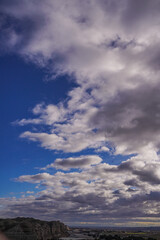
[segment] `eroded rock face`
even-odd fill
[[[13,219],[0,219],[0,232],[1,232],[10,240],[52,240],[59,239],[59,237],[64,237],[69,236],[68,231],[68,227],[59,221],[50,221],[52,222],[43,221],[31,218],[15,218]]]

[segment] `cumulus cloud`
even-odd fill
[[[127,153],[129,154],[139,152],[141,148],[145,147],[150,144],[154,145],[158,152],[159,146],[159,96],[159,84],[148,84],[137,87],[133,90],[129,90],[120,92],[113,98],[102,107],[95,115],[92,120],[94,127],[96,126],[99,130],[106,133],[106,138],[108,137],[109,140],[114,142],[117,147],[117,152],[122,154]]]
[[[45,172],[34,175],[27,175],[21,176],[15,180],[22,182],[28,182],[39,185],[40,188],[45,187],[45,190],[40,191],[37,195],[30,196],[23,199],[8,199],[7,203],[12,214],[17,214],[22,211],[24,215],[31,214],[35,207],[34,215],[38,213],[39,217],[50,219],[54,216],[66,220],[74,221],[75,216],[78,222],[87,217],[88,221],[93,221],[96,219],[101,222],[105,222],[106,217],[118,218],[121,219],[126,218],[155,217],[160,217],[159,212],[160,208],[159,201],[159,195],[160,167],[158,159],[153,158],[145,161],[144,158],[139,159],[137,156],[129,159],[123,162],[119,165],[111,165],[104,163],[93,165],[87,168],[83,168],[81,172],[65,172],[58,171],[54,174],[50,174]],[[66,162],[67,168],[71,166],[72,160],[67,159]],[[62,166],[64,160],[58,160]],[[46,169],[54,166],[51,163]],[[44,216],[45,207],[48,206]]]
[[[80,1],[66,0],[24,1],[16,0],[11,3],[7,1],[1,1],[0,6],[2,14],[0,27],[3,34],[0,38],[3,51],[13,52],[20,55],[26,60],[32,62],[40,67],[48,67],[52,78],[57,78],[61,75],[68,74],[77,85],[69,91],[66,101],[55,104],[38,103],[32,110],[33,118],[24,118],[14,122],[20,126],[36,124],[36,130],[29,129],[20,135],[21,138],[40,143],[40,146],[46,149],[73,153],[88,149],[96,151],[101,154],[107,152],[116,156],[134,154],[119,165],[110,165],[102,161],[101,157],[91,155],[56,159],[54,163],[47,165],[43,170],[47,171],[51,167],[57,169],[56,173],[52,175],[46,172],[33,175],[20,176],[17,180],[23,182],[28,182],[38,184],[46,189],[35,196],[21,200],[7,200],[9,212],[15,215],[23,209],[23,215],[27,214],[24,207],[25,205],[31,214],[33,209],[48,219],[53,214],[58,217],[62,214],[66,222],[72,212],[72,220],[76,216],[80,221],[84,218],[103,220],[107,217],[126,217],[159,216],[160,206],[158,200],[159,195],[160,171],[159,158],[160,142],[159,137],[160,103],[159,90],[160,92],[159,73],[160,56],[159,45],[160,36],[159,29],[159,19],[160,1],[142,0],[99,0]],[[76,171],[64,173],[59,170],[67,170],[80,167],[81,173]],[[46,204],[48,209],[45,214]]]
[[[34,133],[29,131],[25,132],[20,135],[21,138],[26,138],[32,141],[38,141],[42,144],[40,145],[46,149],[55,150],[61,150],[65,152],[79,152],[84,149],[89,147],[92,148],[95,146],[98,147],[101,143],[105,141],[105,137],[100,135],[89,132],[85,134],[84,130],[82,130],[82,132],[75,133],[73,136],[72,133],[65,134],[65,132],[61,134],[58,135],[54,133]]]
[[[65,73],[75,75],[75,81],[80,85],[73,89],[68,93],[69,99],[66,104],[60,103],[57,106],[53,104],[48,105],[42,104],[36,105],[33,110],[33,114],[39,116],[36,118],[24,119],[16,121],[19,125],[34,124],[52,125],[53,127],[50,134],[25,132],[21,137],[40,142],[42,147],[70,152],[80,151],[86,148],[101,147],[104,143],[104,139],[109,142],[113,142],[116,148],[117,154],[124,154],[137,153],[142,146],[152,142],[159,148],[158,140],[155,136],[155,126],[158,126],[158,92],[159,86],[158,67],[159,51],[157,51],[159,44],[159,32],[157,28],[159,16],[157,9],[159,9],[159,2],[146,1],[140,4],[138,1],[97,1],[83,1],[80,5],[78,0],[74,2],[69,0],[64,3],[60,1],[52,1],[48,0],[44,3],[40,1],[37,12],[36,2],[24,3],[17,1],[15,5],[5,2],[1,2],[2,10],[6,17],[12,18],[13,24],[9,25],[12,31],[22,39],[21,43],[17,42],[19,53],[39,65],[45,65],[58,76]],[[17,24],[28,24],[32,23],[22,31],[16,31]],[[141,132],[141,138],[138,138],[138,132]],[[58,143],[55,147],[55,138]],[[137,142],[137,137],[141,143]],[[141,7],[145,5],[145,9]],[[87,134],[87,138],[83,135]],[[128,27],[130,24],[132,28]]]
[[[58,107],[52,104],[50,104],[46,106],[45,105],[44,103],[40,103],[42,104],[37,104],[33,109],[32,111],[34,115],[39,115],[39,117],[37,118],[29,119],[25,119],[17,120],[13,123],[22,126],[29,124],[41,124],[52,125],[56,122],[61,122],[65,121],[65,117],[64,119],[65,113],[65,109],[63,109],[62,105],[59,105]]]
[[[85,155],[87,156],[71,157],[64,159],[59,158],[54,161],[54,163],[48,165],[44,168],[40,169],[42,170],[45,170],[49,168],[54,168],[59,169],[68,170],[72,168],[89,168],[90,166],[99,164],[102,160],[99,156],[93,155]]]

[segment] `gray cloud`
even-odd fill
[[[142,26],[143,28],[143,29],[148,27],[149,21],[156,22],[157,15],[160,8],[160,3],[158,0],[154,1],[155,2],[149,0],[145,1],[145,0],[140,1],[136,0],[135,1],[131,0],[127,1],[126,2],[126,6],[124,9],[124,14],[122,18],[124,24],[129,30],[129,28],[135,31],[135,28],[142,30]]]
[[[49,168],[55,168],[59,169],[68,170],[72,168],[89,168],[90,166],[99,164],[102,160],[99,156],[95,155],[83,155],[85,156],[73,157],[72,157],[64,159],[60,159],[60,158],[55,160],[54,163],[50,164],[43,168],[41,169],[44,170],[45,170]]]
[[[150,84],[146,84],[134,89],[120,92],[112,99],[103,106],[95,115],[92,119],[93,125],[97,127],[101,131],[106,132],[106,138],[114,142],[116,146],[125,145],[126,149],[125,148],[123,152],[136,153],[140,147],[141,148],[151,143],[158,149],[160,144],[158,136],[160,124],[160,108],[159,101],[160,103],[159,91],[160,87],[158,83],[154,86]]]

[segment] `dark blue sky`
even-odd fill
[[[53,161],[55,157],[51,151],[47,151],[39,147],[34,143],[30,143],[19,138],[22,131],[25,131],[26,127],[19,127],[12,123],[18,119],[21,119],[25,117],[32,117],[31,110],[37,103],[45,101],[46,104],[55,103],[65,99],[67,90],[74,86],[73,82],[67,80],[67,77],[62,77],[57,81],[45,81],[46,71],[31,63],[25,62],[22,58],[13,54],[11,55],[4,55],[0,57],[0,64],[1,68],[0,72],[1,80],[0,96],[1,122],[0,129],[1,135],[0,142],[1,148],[0,152],[1,158],[1,172],[0,176],[1,180],[1,196],[7,196],[11,192],[17,193],[32,189],[32,186],[24,185],[15,182],[12,180],[22,174],[33,174],[37,173],[36,167],[43,166],[47,163]]]

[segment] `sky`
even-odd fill
[[[160,38],[160,0],[29,0],[0,0],[0,74],[1,84],[0,91],[1,131],[0,146],[1,161],[0,172],[0,218],[23,216],[32,217],[44,220],[59,220],[71,226],[160,226],[160,220],[160,50],[159,46]]]

